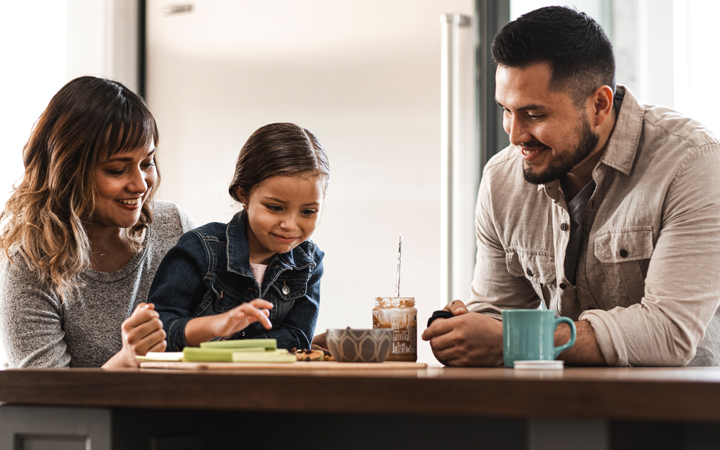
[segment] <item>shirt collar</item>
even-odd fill
[[[623,102],[617,114],[615,125],[600,163],[612,167],[626,175],[630,174],[637,154],[642,132],[645,110],[643,106],[625,86],[618,85],[616,96]]]

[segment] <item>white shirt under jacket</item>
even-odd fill
[[[720,322],[717,311],[720,300],[720,141],[699,123],[665,107],[641,104],[624,86],[618,86],[617,96],[624,96],[613,133],[603,156],[591,175],[598,186],[587,205],[575,287],[564,275],[564,260],[569,237],[569,214],[559,181],[537,186],[524,181],[519,148],[512,145],[488,161],[480,187],[476,213],[478,251],[469,307],[473,311],[488,313],[498,319],[501,308],[538,308],[541,301],[559,316],[591,322],[606,363],[612,366],[655,366],[720,365]]]

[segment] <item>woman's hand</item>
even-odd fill
[[[167,345],[165,340],[166,334],[163,329],[163,325],[159,318],[159,314],[154,310],[154,304],[140,303],[130,317],[123,322],[121,328],[123,345],[122,350],[115,355],[103,366],[104,368],[119,367],[138,367],[139,363],[135,357],[136,355],[143,356],[150,352],[163,352]]]
[[[202,342],[206,342],[216,337],[221,337],[230,335],[243,329],[255,322],[260,322],[264,328],[270,330],[272,325],[269,319],[269,310],[273,308],[273,303],[260,299],[256,299],[240,305],[225,313],[209,316],[198,317],[193,319],[188,322],[185,328],[185,337],[187,345],[196,347]]]

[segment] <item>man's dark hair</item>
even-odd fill
[[[498,65],[516,68],[524,68],[536,63],[548,63],[552,71],[550,89],[555,90],[565,89],[570,91],[576,105],[580,107],[591,93],[600,86],[607,85],[615,92],[615,64],[612,46],[607,36],[598,23],[586,14],[569,8],[555,6],[538,9],[525,14],[504,26],[494,38],[491,48],[493,58]]]

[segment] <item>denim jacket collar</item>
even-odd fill
[[[233,217],[228,224],[226,229],[227,249],[227,271],[253,277],[249,263],[249,250],[247,234],[247,214],[245,210],[242,210]],[[277,269],[283,269],[287,268],[294,269],[315,265],[315,262],[303,247],[307,248],[306,242],[299,245],[289,252],[282,254],[276,254],[269,264],[277,263],[281,266]]]

